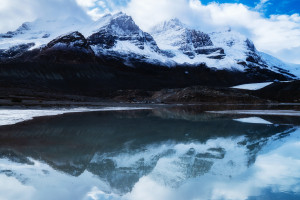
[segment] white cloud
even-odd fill
[[[80,6],[85,7],[94,7],[96,5],[96,1],[98,0],[76,0],[76,1]]]
[[[101,1],[99,1],[98,4],[100,7],[105,8],[106,8],[106,6],[105,2]]]
[[[85,9],[88,14],[93,20],[97,20],[104,15],[108,13],[114,13],[119,11],[127,6],[127,4],[130,0],[87,0],[76,0],[77,3]]]
[[[26,186],[22,184],[16,179],[14,177],[10,177],[3,174],[0,174],[1,185],[0,190],[0,198],[1,200],[10,199],[18,199],[22,198],[24,200],[28,200],[33,199],[34,194],[36,191],[34,187],[30,186]],[[22,197],[21,195],[22,193]]]
[[[27,21],[32,21],[38,18],[54,19],[65,18],[75,16],[79,19],[87,19],[88,17],[86,13],[74,0],[37,0],[39,1],[33,0],[1,0],[0,9],[0,18],[2,23],[0,23],[0,32],[4,32],[16,29],[19,26],[23,23]]]
[[[103,15],[102,13],[104,12],[98,8],[93,8],[92,10],[88,10],[87,12],[89,16],[92,16],[90,17],[94,20],[96,20],[102,17]],[[105,10],[105,12],[110,12],[107,10]]]
[[[189,15],[188,13],[191,9],[187,0],[146,0],[141,1],[137,0],[132,0],[128,5],[128,6],[125,10],[125,12],[132,16],[139,26],[140,25],[143,29],[147,30],[152,26],[164,20],[166,20],[175,17],[184,18],[187,16],[191,16],[191,12]]]
[[[266,7],[267,3],[271,0],[260,0],[260,2],[256,5],[255,9],[257,10],[261,10]]]

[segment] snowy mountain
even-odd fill
[[[279,60],[270,55],[258,51],[255,47],[254,43],[245,36],[237,32],[230,30],[227,31],[210,33],[210,37],[215,45],[220,46],[225,50],[226,58],[232,65],[240,65],[247,66],[251,68],[256,68],[256,67],[269,70],[278,73],[286,74],[289,77],[291,73],[299,78],[299,69],[300,65],[297,66],[296,64],[292,65]]]
[[[23,23],[18,29],[14,31],[10,31],[4,34],[0,34],[0,49],[7,49],[13,46],[28,43],[33,43],[35,44],[31,49],[40,47],[47,44],[52,40],[60,36],[74,31],[79,30],[83,27],[86,22],[79,20],[75,18],[68,18],[60,20],[51,20],[39,19],[35,21]]]
[[[198,30],[191,29],[177,19],[172,19],[162,23],[152,28],[151,32],[159,47],[163,50],[169,51],[175,55],[172,59],[177,63],[183,64],[184,63],[194,64],[198,63],[205,62],[208,67],[213,67],[219,69],[234,69],[244,71],[253,68],[258,68],[270,70],[279,73],[285,74],[290,77],[294,77],[290,73],[295,74],[299,77],[297,73],[297,68],[289,67],[292,66],[263,53],[257,51],[253,42],[243,35],[237,32],[230,30],[206,34]]]
[[[270,66],[271,66],[279,71],[283,69],[286,70],[287,70],[291,73],[295,75],[299,78],[300,76],[300,65],[298,64],[294,64],[286,63],[268,54],[261,52],[259,52],[259,54],[264,61]]]
[[[100,19],[99,21],[102,25],[96,32],[89,36],[87,38],[91,47],[94,51],[97,56],[103,56],[101,55],[119,57],[126,59],[134,58],[137,59],[149,59],[153,60],[155,59],[164,60],[163,55],[157,45],[153,38],[150,34],[143,31],[137,26],[131,17],[123,13],[119,13],[114,15],[107,15]]]
[[[160,23],[151,29],[150,34],[141,30],[131,17],[123,13],[118,13],[113,15],[109,14],[104,16],[95,22],[88,21],[88,22],[81,21],[75,18],[68,18],[64,20],[38,20],[23,24],[15,31],[8,32],[4,34],[0,34],[0,61],[4,62],[21,61],[38,60],[42,57],[47,57],[47,52],[51,52],[50,57],[60,57],[60,59],[53,59],[62,63],[64,54],[69,50],[68,59],[72,60],[78,57],[84,57],[85,53],[89,55],[89,59],[81,59],[81,62],[85,62],[94,57],[97,57],[103,60],[108,58],[122,61],[125,65],[134,66],[136,62],[168,67],[179,66],[195,66],[204,65],[215,70],[226,70],[255,73],[258,71],[267,71],[282,75],[288,78],[294,78],[300,75],[299,70],[300,66],[287,64],[271,56],[257,51],[253,43],[244,36],[236,32],[230,30],[221,32],[205,33],[199,30],[193,29],[184,24],[177,19],[173,19]],[[83,53],[83,56],[78,55],[79,51]],[[72,57],[72,53],[77,52]]]
[[[151,33],[157,42],[160,48],[164,50],[169,52],[174,55],[172,58],[175,62],[180,64],[187,63],[192,64],[204,62],[211,64],[214,60],[218,60],[223,59],[225,55],[223,49],[219,47],[214,46],[209,35],[198,30],[190,29],[185,25],[181,23],[178,19],[171,19],[170,21],[166,21],[152,28]]]

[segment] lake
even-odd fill
[[[162,107],[153,109],[82,112],[67,113],[58,115],[38,117],[27,121],[15,120],[20,123],[0,126],[0,199],[19,200],[58,200],[62,199],[83,200],[114,200],[118,199],[131,200],[194,200],[217,199],[228,200],[285,199],[289,200],[300,199],[300,119],[298,106],[292,114],[284,115],[286,108],[274,108],[282,110],[278,113],[272,114],[265,112],[244,113],[234,112],[205,112],[219,109],[193,106],[187,107],[180,107]],[[21,111],[5,112],[18,115]],[[256,111],[262,108],[255,108]]]

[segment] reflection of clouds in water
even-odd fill
[[[204,144],[193,143],[191,144],[180,144],[173,146],[176,154],[160,159],[155,167],[149,176],[158,182],[170,187],[179,187],[187,181],[188,179],[198,177],[208,173],[216,175],[227,176],[234,174],[238,174],[247,169],[245,166],[247,162],[246,151],[245,147],[238,145],[238,142],[243,140],[243,136],[235,139],[221,139],[221,138],[209,140]]]
[[[0,199],[4,200],[7,199],[7,200],[12,199],[17,200],[22,198],[24,200],[29,200],[33,199],[33,195],[36,191],[36,189],[34,187],[30,186],[23,185],[23,184],[13,177],[10,177],[3,174],[0,174]],[[21,196],[19,195],[22,194]]]
[[[21,164],[9,161],[5,159],[0,159],[0,199],[27,200],[32,200],[41,199],[45,200],[62,199],[83,199],[83,196],[89,192],[91,188],[97,185],[104,191],[110,191],[110,188],[102,181],[89,172],[85,172],[78,177],[68,175],[55,170],[46,164],[35,160],[33,165],[27,164]],[[11,172],[8,176],[3,174],[4,170]],[[24,183],[23,179],[27,179]]]
[[[248,155],[248,148],[238,143],[246,138],[242,137],[210,139],[205,143],[191,143],[187,144],[165,143],[161,145],[146,146],[142,151],[115,153],[105,156],[114,162],[116,168],[112,169],[115,173],[118,169],[133,171],[137,173],[143,173],[134,185],[132,191],[121,196],[117,194],[116,188],[111,188],[107,182],[87,171],[77,177],[70,176],[57,171],[45,164],[35,161],[34,165],[14,163],[6,160],[0,160],[0,170],[10,170],[16,174],[22,174],[30,179],[23,184],[12,177],[0,175],[0,184],[4,183],[6,187],[0,187],[0,198],[26,199],[26,195],[31,199],[53,199],[53,195],[57,199],[70,198],[70,190],[73,199],[102,199],[148,200],[183,199],[246,199],[250,196],[259,196],[262,190],[268,187],[274,192],[281,192],[285,191],[299,193],[300,183],[300,144],[300,129],[281,139],[270,138],[266,146],[262,149],[253,166],[247,167]],[[137,164],[142,162],[144,167],[151,167],[150,171],[143,172]],[[101,155],[96,155],[90,163],[96,163],[102,159]],[[7,189],[13,188],[14,193],[5,193],[3,189]]]
[[[210,140],[205,144],[179,144],[172,146],[175,153],[159,159],[157,163],[150,174],[143,176],[135,185],[131,193],[126,194],[123,199],[137,200],[140,199],[146,200],[183,199],[246,199],[250,196],[259,196],[262,190],[270,186],[273,192],[280,192],[285,191],[294,192],[298,192],[300,173],[300,156],[294,152],[299,152],[300,145],[296,141],[299,139],[300,131],[298,130],[285,139],[270,141],[264,149],[265,153],[258,156],[256,161],[249,169],[247,166],[246,147],[237,145],[237,141],[241,139],[231,140],[222,139]],[[226,153],[223,159],[215,159],[209,158],[204,160],[213,160],[213,164],[208,173],[197,177],[187,173],[189,167],[193,166],[192,161],[190,149],[194,149],[196,153],[206,151],[211,148],[220,146],[225,149]],[[123,153],[122,157],[126,160],[126,157]],[[188,151],[190,156],[185,156]],[[160,150],[157,147],[154,152]],[[99,195],[97,199],[103,199]],[[135,154],[136,158],[141,157]],[[177,181],[182,184],[177,185]]]
[[[120,196],[114,194],[108,193],[106,193],[101,190],[99,190],[99,188],[95,186],[85,195],[84,200],[99,200],[97,199],[106,200],[116,200],[120,199]]]
[[[298,193],[300,193],[300,154],[299,156],[300,148],[300,142],[298,141],[286,143],[279,148],[267,154],[259,156],[255,164],[256,170],[257,168],[256,178],[259,179],[261,184],[270,185],[273,191],[288,191]]]
[[[95,166],[92,168],[88,168],[101,177],[106,179],[112,185],[116,186],[120,193],[124,193],[129,192],[142,176],[149,176],[159,183],[174,188],[178,188],[189,179],[194,177],[201,176],[209,172],[216,175],[227,176],[243,172],[247,169],[246,164],[248,161],[247,150],[244,146],[237,144],[245,139],[244,137],[237,137],[235,138],[222,138],[212,139],[203,144],[198,142],[185,144],[167,143],[146,146],[133,152],[125,149],[105,155],[95,155],[91,162]],[[101,168],[105,163],[106,167],[100,173],[97,169]],[[127,183],[124,188],[124,179],[126,179]]]
[[[140,197],[144,197],[143,194],[148,194],[153,199],[159,200],[160,199],[218,199],[246,199],[250,196],[259,196],[261,191],[269,186],[273,192],[289,192],[300,193],[300,156],[298,152],[300,152],[300,141],[299,143],[300,130],[296,130],[289,138],[285,139],[289,141],[271,141],[268,145],[273,146],[271,151],[262,155],[258,155],[257,159],[253,166],[241,173],[233,174],[229,177],[216,175],[213,171],[203,176],[191,179],[179,188],[175,189],[171,189],[162,184],[158,184],[156,180],[149,177],[143,177],[135,186],[131,194],[127,194],[129,199],[139,199]],[[160,192],[151,192],[151,187],[155,186],[155,190]]]

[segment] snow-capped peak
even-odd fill
[[[246,56],[246,51],[248,51],[247,42],[246,44],[247,38],[245,36],[237,32],[230,30],[225,30],[227,31],[215,32],[209,34],[211,39],[214,44],[215,45],[223,48],[225,52],[227,57],[231,57],[232,59],[245,60],[246,60],[247,54]]]
[[[113,34],[124,35],[129,35],[135,33],[139,33],[143,31],[135,24],[135,23],[131,17],[123,13],[117,13],[111,17],[110,22],[104,27],[102,28],[108,29],[108,31],[115,33]]]
[[[88,22],[80,20],[74,17],[71,17],[63,19],[57,20],[38,19],[32,22],[28,22],[24,23],[15,31],[11,31],[4,34],[0,34],[0,49],[7,49],[14,46],[29,43],[33,43],[35,44],[33,48],[37,48],[45,45],[52,40],[64,34],[78,30],[80,30]]]
[[[86,25],[81,28],[80,32],[81,32],[87,37],[102,30],[106,30],[112,32],[114,32],[114,34],[131,34],[133,30],[134,31],[140,30],[131,17],[125,14],[125,13],[120,12],[115,14],[114,15],[110,14],[105,15],[96,21]]]
[[[63,49],[67,48],[70,49],[74,48],[83,49],[89,49],[88,43],[84,36],[80,33],[77,31],[75,31],[61,36],[55,39],[48,43],[46,47],[44,49],[50,48],[55,49]]]
[[[160,51],[151,35],[141,30],[135,23],[131,17],[121,12],[114,15],[106,16],[102,18],[102,27],[99,27],[98,31],[89,36],[88,40],[92,48],[97,55],[102,54],[114,55],[119,54],[123,57],[133,53],[136,54],[143,55],[143,57],[150,57],[150,53],[153,57],[153,54],[159,54],[159,50]]]
[[[158,44],[162,49],[171,50],[180,50],[188,55],[193,53],[193,51],[199,48],[207,46],[211,46],[213,45],[208,35],[198,30],[190,29],[185,25],[176,18],[159,24],[151,29],[151,32]],[[193,55],[189,57],[194,57]]]
[[[210,66],[210,64],[214,63],[218,60],[223,59],[224,55],[224,50],[214,45],[211,40],[209,35],[199,30],[188,28],[188,26],[184,24],[175,18],[168,21],[163,22],[155,26],[151,30],[151,32],[158,45],[160,49],[170,52],[175,55],[173,59],[178,63],[187,63],[191,64],[200,63],[204,62]]]
[[[261,57],[267,64],[272,70],[280,72],[287,72],[296,76],[299,78],[300,78],[300,64],[294,64],[286,63],[268,54],[261,52],[259,52],[259,54]]]

